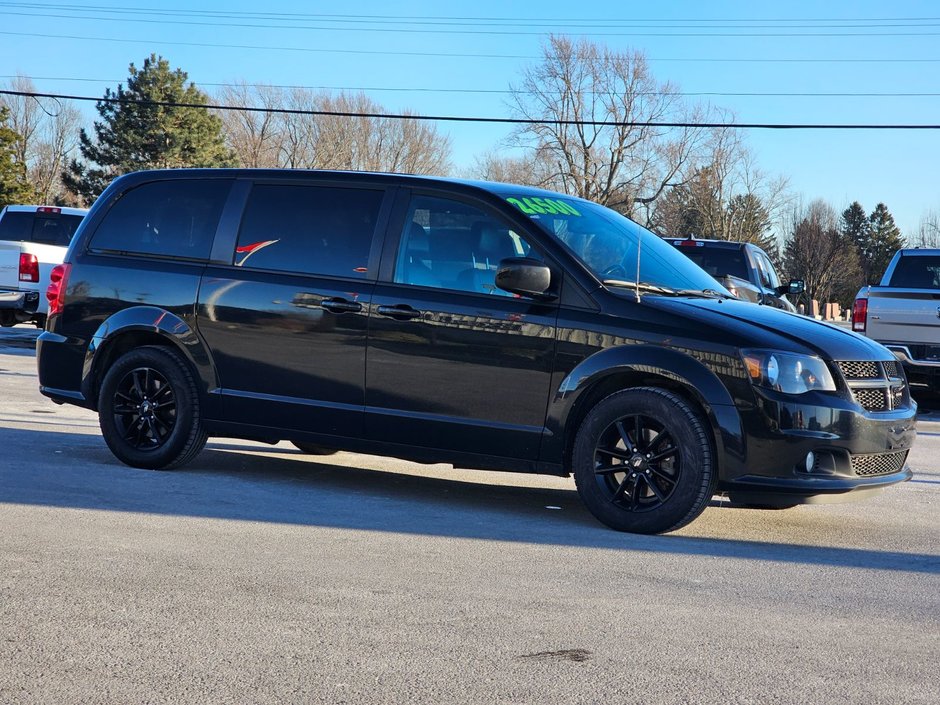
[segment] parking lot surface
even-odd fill
[[[38,394],[33,351],[0,343],[0,703],[875,703],[940,703],[936,666],[940,658],[940,424],[927,414],[911,457],[916,479],[865,502],[767,512],[730,508],[716,500],[695,523],[669,536],[622,535],[600,526],[582,506],[570,480],[464,470],[344,453],[326,457],[306,457],[285,443],[273,446],[217,438],[189,467],[165,473],[121,466],[105,448],[94,413],[54,404]]]

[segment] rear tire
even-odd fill
[[[588,413],[577,432],[572,459],[576,485],[583,502],[598,520],[615,530],[646,534],[654,534],[676,530],[698,517],[710,501],[716,482],[715,460],[705,421],[686,401],[674,393],[659,388],[637,388],[618,392],[602,400]]]
[[[201,423],[198,389],[191,368],[181,354],[171,348],[144,345],[123,355],[107,371],[101,385],[98,402],[100,428],[108,446],[116,457],[126,464],[135,467],[164,470],[178,467],[192,460],[203,448],[207,440],[207,434]]]
[[[323,456],[335,454],[336,450],[315,444],[306,442],[290,441],[294,446],[306,454],[311,455],[319,455]]]

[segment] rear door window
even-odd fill
[[[170,179],[143,184],[128,191],[111,207],[93,235],[90,245],[91,250],[129,254],[139,254],[191,259],[208,259],[213,239],[226,198],[231,186],[231,180]]]
[[[935,289],[940,288],[940,257],[934,256],[918,255],[908,256],[902,255],[896,266],[891,279],[891,286],[905,288],[918,288]]]
[[[45,213],[39,212],[14,211],[7,211],[0,222],[0,240],[8,241],[31,242],[50,245],[67,246],[82,220],[84,216],[54,212]]]
[[[296,185],[258,184],[253,187],[244,212],[233,264],[241,267],[337,277],[367,278],[370,253],[385,191],[378,189]]]
[[[729,275],[749,281],[748,266],[743,249],[736,249],[719,247],[678,245],[676,248],[713,277],[718,278]]]

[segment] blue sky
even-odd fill
[[[17,71],[33,78],[40,91],[100,96],[105,87],[126,79],[128,63],[140,63],[151,51],[164,55],[207,92],[217,90],[210,84],[236,81],[345,88],[481,90],[465,93],[430,90],[368,90],[370,95],[392,111],[408,108],[424,114],[508,115],[505,90],[537,56],[548,32],[582,35],[616,49],[638,49],[645,52],[658,79],[669,80],[688,93],[936,93],[932,96],[834,97],[717,96],[694,98],[733,110],[740,122],[885,123],[940,123],[940,2],[689,2],[682,0],[658,2],[511,2],[351,1],[343,3],[226,0],[222,2],[168,1],[149,6],[136,0],[81,2],[0,2],[0,83]],[[906,232],[913,230],[926,209],[940,209],[940,131],[750,131],[746,137],[764,170],[789,177],[792,191],[806,199],[825,198],[838,209],[858,199],[868,211],[884,200]],[[507,134],[507,126],[442,124],[440,128],[452,136],[456,166],[470,166],[474,156],[494,147]],[[230,13],[228,18],[208,18],[190,14],[202,10]],[[459,56],[413,56],[405,52],[449,53]],[[422,18],[393,25],[389,21],[407,17]],[[247,17],[237,13],[265,13],[269,17]],[[467,54],[496,54],[495,58],[471,57]],[[297,15],[333,15],[330,20]],[[81,106],[91,118],[91,103]]]

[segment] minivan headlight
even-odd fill
[[[800,394],[813,390],[834,391],[836,387],[832,376],[825,362],[820,357],[763,350],[744,350],[742,355],[749,377],[755,385],[790,394]]]

